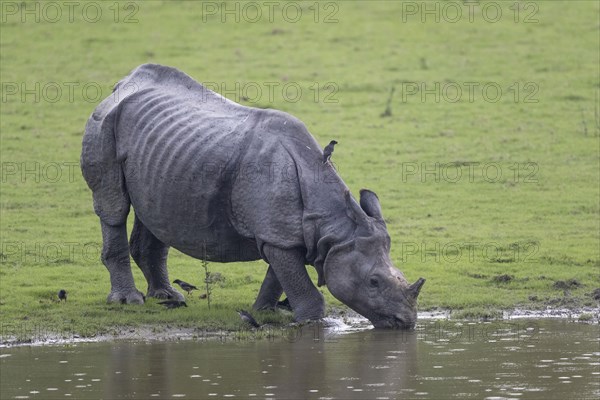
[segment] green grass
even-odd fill
[[[240,329],[235,309],[252,305],[266,270],[263,262],[209,265],[226,280],[214,289],[212,310],[195,295],[187,309],[164,310],[152,300],[144,306],[105,305],[109,284],[108,274],[99,260],[100,226],[92,208],[91,195],[77,167],[84,124],[97,103],[111,92],[112,85],[140,63],[153,62],[175,66],[201,81],[218,83],[230,99],[241,99],[232,89],[255,81],[264,91],[260,98],[244,104],[281,109],[301,118],[321,144],[338,139],[334,160],[342,177],[356,195],[363,186],[378,192],[392,239],[392,259],[411,282],[423,275],[427,280],[420,297],[420,309],[453,309],[465,316],[497,315],[497,310],[521,306],[528,307],[597,305],[588,293],[600,286],[598,60],[598,2],[586,1],[538,2],[537,23],[515,23],[508,3],[502,3],[504,15],[498,23],[488,23],[477,13],[473,21],[420,23],[420,14],[403,21],[402,2],[338,2],[337,23],[321,22],[334,8],[321,8],[317,24],[309,8],[313,2],[302,3],[306,17],[295,23],[286,22],[277,12],[273,23],[266,17],[255,23],[221,23],[218,16],[203,20],[201,2],[138,2],[137,23],[122,23],[128,12],[122,9],[116,24],[110,2],[102,4],[103,16],[96,24],[83,21],[79,7],[71,24],[66,9],[58,23],[21,21],[20,14],[7,16],[0,26],[2,99],[0,117],[2,176],[0,197],[0,312],[4,335],[17,325],[60,330],[64,325],[85,336],[120,326],[195,326],[212,329]],[[169,261],[170,277],[200,284],[203,272],[200,263],[172,249]],[[454,81],[464,89],[459,102],[449,102],[451,91],[437,103],[433,96],[406,95],[411,82],[425,82],[428,88]],[[498,103],[487,102],[478,90],[470,102],[464,82],[497,83],[504,92]],[[299,101],[288,101],[278,88],[270,102],[265,82],[297,83],[304,91]],[[93,101],[86,100],[81,87],[96,83],[104,95]],[[432,174],[421,176],[422,167],[431,168],[452,163],[437,182]],[[40,102],[28,94],[22,102],[20,84],[32,89],[40,82]],[[574,279],[581,284],[564,291],[553,288],[554,282]],[[69,290],[68,304],[58,304],[54,298],[60,287]],[[288,322],[289,317],[259,314],[260,321]],[[335,103],[326,101],[328,81],[336,83]],[[137,288],[145,290],[144,278],[134,265]],[[53,162],[61,165],[62,177],[53,180]],[[387,117],[383,117],[392,85],[395,89]],[[64,91],[57,102],[48,101],[56,96],[54,81]],[[77,82],[72,101],[68,95],[68,82]],[[7,83],[16,83],[20,92],[10,96]],[[495,276],[511,275],[509,282],[496,282]],[[340,306],[324,289],[328,305]],[[459,166],[463,175],[457,182],[451,182]],[[36,164],[39,172],[23,174]],[[495,180],[493,165],[503,174]],[[492,165],[484,177],[480,167]],[[485,246],[499,253],[483,254]],[[315,82],[321,90],[315,102]]]

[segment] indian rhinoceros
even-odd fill
[[[424,280],[420,278],[411,286],[390,260],[390,240],[377,196],[369,190],[360,191],[360,205],[354,200],[345,184],[329,162],[323,163],[323,151],[301,121],[282,111],[246,107],[231,101],[210,90],[175,68],[145,63],[134,70],[116,85],[113,93],[97,107],[87,122],[82,146],[81,165],[83,175],[93,194],[94,209],[100,220],[103,240],[102,259],[110,274],[111,286],[108,302],[144,303],[144,295],[136,289],[130,265],[130,253],[148,281],[147,296],[183,300],[183,296],[172,287],[169,281],[166,262],[169,246],[195,258],[221,262],[265,260],[269,266],[255,303],[254,309],[273,309],[283,292],[287,293],[296,321],[324,317],[324,298],[312,282],[306,270],[307,263],[317,269],[319,286],[326,285],[333,296],[371,321],[375,327],[412,328],[416,322],[416,300]],[[131,207],[136,214],[128,244],[125,224]]]

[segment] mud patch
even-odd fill
[[[578,280],[574,279],[571,279],[567,281],[558,280],[560,281],[555,281],[553,285],[551,286],[555,289],[560,290],[575,289],[580,287],[583,286]]]
[[[514,276],[505,274],[501,274],[503,275],[498,275],[492,278],[492,281],[495,283],[507,283],[511,282],[514,278]]]

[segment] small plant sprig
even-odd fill
[[[583,108],[580,107],[581,117],[581,122],[584,135],[584,136],[588,136],[588,129]]]
[[[600,136],[600,91],[597,91],[596,96],[596,103],[594,109],[596,136]]]
[[[395,88],[393,85],[390,90],[390,92],[389,96],[387,100],[386,107],[385,111],[381,114],[380,113],[380,117],[384,118],[385,117],[390,117],[392,116],[392,112],[391,105],[392,100],[395,89]]]
[[[209,268],[209,264],[207,260],[206,243],[204,243],[203,248],[203,253],[202,266],[204,270],[205,274],[204,283],[205,281],[206,289],[206,295],[208,307],[209,311],[210,310],[211,304],[211,295],[212,291],[211,284],[212,283],[211,278],[211,274]]]

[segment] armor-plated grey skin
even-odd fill
[[[111,285],[108,302],[143,303],[144,297],[135,287],[129,263],[129,251],[148,282],[148,296],[184,301],[183,296],[170,285],[166,264],[168,248],[173,247],[195,258],[221,262],[264,260],[270,265],[253,308],[258,309],[274,308],[283,291],[287,294],[296,320],[318,319],[324,316],[324,299],[307,274],[305,264],[313,265],[318,273],[319,286],[326,284],[334,296],[379,327],[413,328],[416,321],[416,299],[424,280],[409,285],[401,272],[394,267],[389,257],[390,241],[377,196],[368,190],[361,190],[360,207],[330,163],[323,164],[323,151],[300,120],[280,111],[250,108],[234,103],[211,91],[177,69],[145,63],[117,84],[113,94],[97,107],[86,125],[81,160],[82,172],[93,193],[95,211],[100,218],[103,238],[102,259],[110,273]],[[126,221],[131,205],[136,213],[129,245],[126,233]]]

